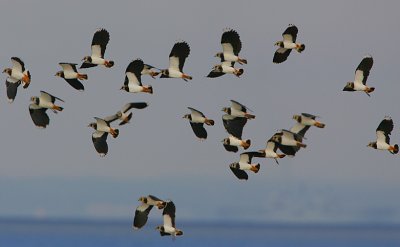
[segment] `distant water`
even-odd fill
[[[174,240],[169,237],[161,237],[155,229],[157,222],[150,222],[142,229],[138,231],[133,231],[129,222],[91,221],[68,221],[0,220],[0,247],[7,247],[65,247],[73,247],[90,246],[101,247],[172,246],[205,247],[221,246],[237,247],[257,246],[290,247],[340,247],[345,246],[358,247],[381,246],[400,247],[400,226],[324,226],[278,225],[232,224],[215,224],[180,222],[179,226],[184,232],[184,236],[178,237]]]

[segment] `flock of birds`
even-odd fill
[[[241,153],[238,161],[229,165],[230,169],[239,180],[248,180],[248,175],[246,171],[259,172],[260,164],[252,164],[252,158],[272,158],[279,164],[278,160],[288,156],[295,156],[298,151],[307,146],[304,142],[306,133],[311,126],[324,128],[325,124],[319,121],[317,116],[306,113],[292,116],[296,123],[290,130],[282,129],[271,136],[262,150]],[[145,63],[140,59],[133,60],[126,68],[124,85],[119,89],[132,93],[146,93],[153,94],[153,87],[149,85],[143,85],[141,78],[146,75],[156,78],[159,74],[161,78],[180,78],[188,82],[193,77],[183,72],[184,64],[190,53],[190,48],[187,42],[180,41],[175,43],[169,55],[169,65],[167,69],[160,69]],[[256,119],[249,108],[235,100],[231,100],[231,106],[221,109],[225,113],[222,117],[223,125],[229,136],[221,141],[228,152],[238,152],[240,148],[247,150],[251,145],[251,140],[242,138],[243,129],[248,120]],[[239,55],[242,45],[239,34],[234,29],[225,29],[221,38],[222,51],[214,56],[220,59],[220,64],[214,66],[206,77],[214,78],[229,74],[239,77],[244,73],[244,69],[235,67],[235,63],[242,65],[247,64],[247,60]],[[144,109],[149,105],[145,102],[130,102],[123,106],[120,111],[103,118],[97,118],[88,126],[96,130],[91,134],[94,147],[101,157],[108,153],[107,134],[117,139],[120,131],[110,125],[118,119],[121,125],[128,123],[132,117],[132,109]],[[155,206],[159,209],[163,209],[163,225],[156,227],[162,236],[169,235],[176,236],[183,235],[183,232],[175,227],[175,204],[171,201],[165,201],[151,195],[138,199],[141,203],[136,209],[133,224],[134,229],[139,229],[146,224],[150,210]],[[55,113],[63,110],[62,106],[57,105],[56,101],[64,102],[63,100],[44,91],[40,91],[40,96],[31,97],[29,112],[33,122],[37,127],[45,128],[49,125],[50,119],[46,112],[48,108]],[[113,67],[114,61],[105,59],[105,51],[110,38],[108,31],[104,29],[98,29],[94,34],[91,45],[91,56],[85,56],[79,69],[86,69],[100,65],[109,68]],[[31,75],[20,58],[12,57],[12,68],[7,68],[3,71],[7,76],[6,82],[7,96],[10,103],[16,99],[18,87],[22,84],[25,89],[29,87],[31,80]],[[292,50],[296,50],[299,54],[305,50],[305,45],[296,42],[298,30],[296,26],[290,25],[282,34],[284,40],[274,43],[278,47],[272,61],[279,64],[287,60]],[[373,64],[372,56],[365,56],[356,69],[354,81],[346,84],[342,91],[358,91],[365,92],[369,97],[375,88],[365,85]],[[376,141],[368,144],[369,147],[380,150],[387,150],[393,154],[397,154],[399,150],[398,144],[390,145],[390,135],[393,129],[393,120],[389,117],[385,117],[381,122],[376,130]],[[54,75],[60,77],[76,90],[83,91],[85,87],[80,80],[88,80],[88,75],[78,71],[76,63],[70,63],[60,62],[62,69]],[[188,120],[195,135],[202,140],[207,139],[207,132],[204,125],[213,126],[215,121],[207,117],[200,111],[189,106],[190,113],[182,117]]]

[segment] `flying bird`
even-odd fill
[[[96,130],[92,134],[92,141],[96,150],[102,158],[103,157],[108,153],[108,149],[107,138],[109,132],[115,139],[119,134],[119,130],[111,127],[110,126],[111,121],[107,121],[104,119],[99,118],[95,117],[96,121],[96,123],[91,123],[87,126]]]
[[[85,62],[83,62],[80,68],[87,68],[94,67],[98,65],[103,65],[108,68],[110,68],[114,65],[114,61],[104,59],[104,55],[106,48],[107,45],[110,39],[110,37],[109,32],[105,29],[98,29],[95,33],[92,40],[91,49],[91,56],[86,56],[81,60]]]
[[[212,69],[212,70],[206,77],[213,78],[219,77],[225,74],[232,74],[238,77],[239,77],[243,74],[244,70],[242,68],[238,69],[239,68],[234,68],[234,63],[236,62],[222,61],[221,64],[215,65]]]
[[[238,56],[241,50],[242,46],[242,45],[239,34],[234,30],[232,29],[226,29],[222,35],[221,39],[221,43],[223,51],[216,54],[215,57],[217,57],[221,58],[221,62],[227,61],[230,62],[237,62],[240,64],[247,64],[247,60]]]
[[[251,140],[250,139],[244,140],[242,140],[242,135],[243,129],[245,125],[247,122],[247,118],[239,117],[232,117],[234,116],[227,114],[222,115],[222,119],[224,127],[229,134],[230,136],[222,141],[225,149],[230,152],[236,152],[238,151],[238,147],[243,147],[245,150],[249,148],[251,144]]]
[[[192,112],[189,114],[187,114],[183,116],[183,118],[188,119],[192,128],[192,129],[196,136],[202,140],[206,139],[207,137],[207,133],[204,127],[204,122],[206,125],[213,126],[214,124],[214,120],[210,119],[209,119],[201,112],[193,108],[189,107],[187,108]]]
[[[158,207],[158,209],[162,209],[166,206],[166,202],[152,195],[149,195],[145,197],[140,197],[138,201],[142,202],[141,203],[136,209],[133,224],[133,228],[135,229],[139,229],[143,227],[147,222],[149,213],[154,206]]]
[[[315,119],[319,117],[311,114],[305,113],[301,113],[301,115],[293,115],[293,119],[297,121],[299,123],[306,126],[315,126],[319,128],[324,128],[325,126],[325,124],[320,122]]]
[[[159,71],[160,71],[161,70],[153,66],[148,64],[144,64],[143,70],[141,71],[141,75],[148,75],[152,77],[154,79],[161,73]],[[155,69],[160,70],[158,71],[153,70]]]
[[[243,180],[248,180],[248,175],[245,170],[249,170],[257,174],[260,168],[260,164],[252,164],[251,162],[253,157],[259,157],[262,155],[258,152],[245,152],[241,154],[240,153],[240,157],[239,162],[235,162],[229,165],[229,166],[231,170],[238,179]]]
[[[175,215],[176,209],[175,204],[171,201],[167,201],[162,214],[163,214],[163,225],[157,226],[156,228],[160,233],[161,237],[162,236],[172,235],[173,237],[183,235],[183,231],[176,228],[175,221]]]
[[[143,109],[147,107],[149,105],[145,102],[132,102],[124,105],[122,109],[115,114],[107,117],[104,120],[111,122],[118,119],[122,121],[118,124],[121,125],[123,125],[127,123],[131,120],[133,114],[131,113],[133,112],[128,113],[129,110],[133,108],[138,109]]]
[[[58,72],[54,75],[63,78],[67,83],[77,90],[81,91],[85,90],[83,85],[79,80],[79,79],[83,80],[87,80],[88,76],[85,74],[78,73],[76,66],[78,64],[70,63],[59,63],[63,70]]]
[[[6,80],[12,83],[15,83],[16,81],[20,81],[23,83],[23,87],[26,88],[28,87],[31,81],[31,75],[29,71],[25,69],[25,67],[24,63],[20,58],[16,57],[12,57],[11,60],[13,65],[12,68],[7,68],[3,70],[3,73],[7,73],[9,80]]]
[[[364,57],[356,69],[355,73],[355,77],[353,82],[348,82],[344,88],[343,87],[343,91],[363,91],[369,96],[375,89],[374,87],[370,87],[366,86],[366,83],[371,69],[373,65],[373,58],[369,55],[365,57]]]
[[[269,158],[273,158],[277,164],[279,164],[278,159],[284,158],[287,155],[283,154],[278,154],[277,151],[279,145],[270,139],[269,139],[266,144],[266,145],[265,149],[264,149],[257,151],[261,154],[257,157]]]
[[[230,100],[231,102],[231,107],[225,107],[221,110],[228,114],[234,117],[240,117],[248,119],[254,119],[255,117],[255,115],[250,114],[246,111],[249,110],[251,110],[250,109],[238,102],[234,100]]]
[[[184,41],[180,41],[180,42],[175,43],[170,53],[169,58],[169,65],[168,69],[165,69],[161,70],[161,74],[160,78],[181,78],[186,81],[188,80],[192,80],[192,77],[188,75],[183,72],[183,67],[186,59],[189,55],[190,53],[190,48],[188,44]]]
[[[275,46],[279,46],[274,55],[273,62],[276,63],[281,63],[285,61],[286,61],[292,50],[293,49],[294,49],[300,53],[305,50],[305,45],[300,43],[296,43],[297,34],[298,32],[298,28],[294,25],[290,24],[288,28],[284,31],[282,35],[283,37],[283,41],[279,41],[275,43]]]
[[[381,122],[377,128],[376,131],[376,139],[378,139],[374,142],[370,142],[367,146],[380,150],[387,150],[391,153],[393,154],[397,154],[399,150],[399,148],[398,144],[393,145],[390,145],[390,136],[394,126],[393,124],[393,120],[389,117],[385,117]]]
[[[136,59],[130,63],[126,69],[124,85],[119,89],[124,90],[127,92],[136,93],[142,92],[151,94],[153,93],[153,89],[151,85],[143,85],[141,81],[141,74],[145,65],[141,59]]]
[[[8,77],[5,82],[6,86],[8,102],[11,103],[15,100],[17,93],[18,87],[20,86],[21,82],[20,80],[17,80],[11,77]]]
[[[49,124],[50,120],[48,115],[46,114],[47,109],[51,109],[54,113],[57,113],[57,111],[62,111],[63,107],[54,104],[56,100],[58,100],[64,102],[64,101],[59,98],[52,95],[44,91],[40,91],[41,95],[38,97],[35,96],[30,98],[32,103],[29,106],[29,112],[32,120],[35,125],[36,126],[40,128],[46,128]]]
[[[287,130],[284,130],[284,129],[279,132],[275,133],[271,138],[271,140],[279,144],[286,146],[293,146],[301,148],[306,148],[307,145],[298,140],[305,137]]]

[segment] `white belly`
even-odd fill
[[[291,42],[284,42],[283,45],[284,43],[284,48],[288,49],[292,49],[296,48],[296,44]]]
[[[15,70],[12,70],[11,74],[11,78],[12,77],[17,80],[21,80],[24,76],[24,74],[19,71]]]
[[[354,82],[354,90],[358,91],[362,91],[366,90],[367,87],[363,84],[360,82]]]
[[[179,71],[170,69],[168,70],[169,72],[169,77],[174,78],[182,78],[183,73]]]
[[[232,146],[241,146],[242,144],[242,140],[239,139],[233,136],[229,136],[230,144]]]
[[[43,108],[45,108],[52,109],[54,105],[52,102],[50,102],[40,99],[39,102],[39,106]]]
[[[297,141],[293,140],[295,139],[287,138],[286,136],[282,136],[282,144],[288,146],[297,146]]]
[[[235,117],[244,117],[245,115],[245,113],[234,108],[231,108],[231,114],[229,114]]]
[[[66,70],[68,71],[64,71],[64,78],[67,79],[76,79],[77,77],[77,73],[71,70],[72,71]]]
[[[98,57],[93,57],[92,55],[91,59],[92,57],[92,62],[90,63],[94,64],[103,65],[105,64],[105,59]]]
[[[310,118],[302,116],[301,119],[302,117],[302,122],[301,124],[308,126],[312,126],[314,125],[316,121]]]
[[[225,61],[236,62],[238,61],[238,56],[237,56],[233,54],[228,54],[224,53],[224,59]]]
[[[235,70],[233,67],[229,66],[222,65],[222,72],[229,74],[234,74]]]
[[[196,123],[203,123],[205,122],[205,118],[200,116],[192,115],[191,114],[192,119],[191,122]]]
[[[128,84],[129,92],[136,93],[141,92],[143,89],[143,87],[135,84]]]
[[[251,164],[243,163],[240,162],[239,164],[240,170],[251,170],[252,166]]]
[[[265,150],[265,157],[268,158],[276,158],[278,157],[277,153],[273,152],[275,151],[269,150]]]
[[[390,146],[390,145],[385,142],[384,143],[380,142],[377,142],[377,149],[382,150],[388,150]]]

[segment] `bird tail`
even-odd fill
[[[183,235],[183,231],[177,229],[175,232],[175,236],[179,236]]]
[[[188,75],[183,73],[182,76],[183,79],[192,80],[192,76],[190,76]]]
[[[246,150],[250,147],[251,143],[251,141],[252,140],[248,139],[244,141],[242,141],[242,147]]]
[[[278,154],[278,158],[283,158],[287,155],[284,154]]]
[[[117,129],[110,128],[110,133],[113,137],[114,138],[118,137],[119,133],[119,130]]]
[[[251,171],[255,172],[253,173],[258,173],[258,172],[260,169],[260,164],[256,164],[258,165],[254,165],[251,167]]]
[[[375,87],[368,87],[366,90],[367,93],[370,93],[374,91],[375,89]]]
[[[110,61],[112,60],[108,61],[106,60],[104,65],[106,66],[104,67],[110,68],[114,66],[114,61]]]
[[[87,80],[88,78],[87,74],[82,74],[78,73],[77,78],[78,79]]]
[[[304,148],[308,147],[307,146],[306,144],[299,142],[297,142],[297,147]]]
[[[297,44],[296,47],[297,52],[301,53],[301,52],[305,50],[305,45],[303,44]]]
[[[153,94],[153,90],[152,86],[149,85],[149,86],[143,88],[143,92],[151,94]]]
[[[399,152],[399,148],[398,144],[394,144],[396,145],[390,147],[389,151],[393,154],[397,154]]]
[[[55,105],[51,108],[54,110],[58,111],[62,111],[63,109],[64,108],[56,105]]]
[[[132,117],[133,113],[132,112],[126,117],[128,118],[126,118],[118,125],[121,125],[119,126],[124,125],[130,121]]]
[[[255,115],[249,114],[250,113],[245,113],[245,117],[248,119],[255,119]]]
[[[315,122],[314,126],[318,127],[319,128],[324,128],[325,126],[325,124],[320,122]]]
[[[159,75],[161,73],[159,72],[151,71],[150,74],[151,77],[155,79],[155,77]]]
[[[205,125],[206,124],[210,126],[213,126],[215,122],[213,121],[215,120],[210,119],[206,119],[205,121]]]
[[[244,73],[244,69],[240,68],[241,69],[237,69],[235,72],[235,74],[238,78],[239,77]]]
[[[238,58],[238,63],[243,64],[247,64],[247,60],[242,58]]]

